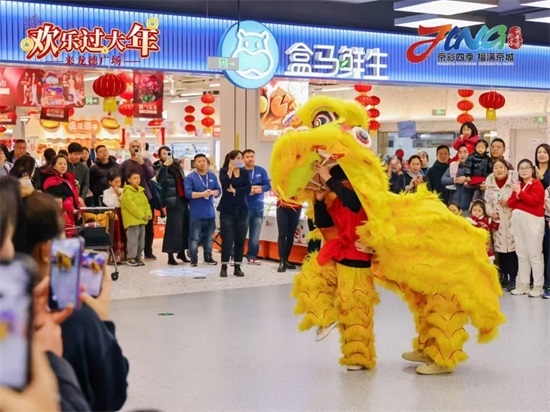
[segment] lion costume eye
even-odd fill
[[[352,134],[361,145],[367,148],[370,148],[372,144],[372,141],[368,132],[363,129],[359,127],[354,127],[351,132]]]
[[[312,123],[312,127],[315,128],[322,126],[326,124],[334,121],[338,119],[338,117],[336,113],[326,112],[328,111],[322,111],[324,112],[319,112],[315,117]]]

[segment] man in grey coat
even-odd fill
[[[68,167],[67,171],[75,176],[76,182],[78,184],[79,198],[81,205],[85,205],[84,200],[86,197],[90,187],[89,178],[89,169],[84,163],[80,162],[80,160],[82,153],[82,146],[78,143],[69,143],[68,150],[69,155],[68,160]]]

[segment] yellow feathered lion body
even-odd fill
[[[368,221],[356,229],[362,243],[376,250],[372,262],[372,273],[380,283],[399,294],[406,300],[414,314],[419,337],[413,342],[416,350],[426,349],[426,342],[438,341],[439,345],[425,351],[441,365],[453,366],[467,356],[455,347],[460,346],[469,338],[462,325],[469,319],[479,331],[478,342],[487,342],[497,335],[497,327],[505,321],[499,306],[499,297],[502,293],[496,267],[490,264],[486,253],[487,233],[474,227],[463,218],[453,215],[440,200],[423,185],[414,193],[393,194],[388,189],[388,178],[378,157],[358,138],[354,128],[366,128],[367,120],[364,107],[336,99],[323,97],[312,99],[296,113],[303,130],[291,130],[281,136],[274,145],[271,172],[274,188],[282,198],[296,197],[313,205],[314,194],[305,188],[313,173],[311,167],[312,162],[321,159],[320,151],[332,154],[346,174],[368,217]],[[433,318],[429,328],[422,324],[424,318],[446,316],[437,311],[453,314],[459,323],[441,325]],[[322,111],[335,113],[335,121],[313,128],[316,114]],[[450,345],[448,354],[441,357],[433,351],[445,352],[445,345]],[[437,333],[452,334],[442,341]]]

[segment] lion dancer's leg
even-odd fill
[[[355,268],[342,265],[337,263],[336,267],[338,279],[337,293],[340,302],[339,307],[340,314],[339,319],[339,327],[341,334],[341,348],[343,355],[339,363],[347,366],[349,370],[356,370],[366,368],[371,369],[375,367],[374,324],[374,305],[379,303],[379,298],[374,288],[373,279],[370,268]]]
[[[335,267],[333,263],[324,266],[320,266],[317,261],[317,252],[308,255],[299,274],[295,277],[292,294],[297,300],[297,305],[295,309],[295,314],[305,314],[303,319],[298,328],[303,331],[309,329],[313,326],[321,328],[327,327],[338,320],[338,312],[336,306],[336,274]]]
[[[427,297],[423,313],[419,313],[420,327],[418,340],[415,348],[429,358],[428,364],[417,367],[416,371],[421,374],[433,374],[450,373],[459,362],[466,360],[467,356],[463,350],[464,343],[468,340],[469,336],[464,327],[468,320],[468,316],[462,309],[456,297],[450,294],[438,294]]]
[[[413,352],[406,352],[402,354],[403,359],[413,362],[428,363],[432,361],[423,353],[428,339],[427,335],[429,328],[428,318],[426,312],[427,299],[425,295],[411,291],[405,291],[403,294],[403,298],[407,303],[414,317],[415,325],[417,336],[412,340],[413,348]]]

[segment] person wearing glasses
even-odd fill
[[[544,275],[544,265],[541,247],[543,242],[545,218],[544,211],[545,194],[543,185],[536,177],[534,165],[529,159],[522,159],[518,165],[519,179],[512,182],[512,194],[508,201],[508,205],[512,210],[512,228],[519,265],[516,288],[511,291],[512,295],[522,295],[527,294],[531,297],[536,298],[541,297],[543,293]],[[530,278],[532,270],[534,280],[533,289],[530,289]]]

